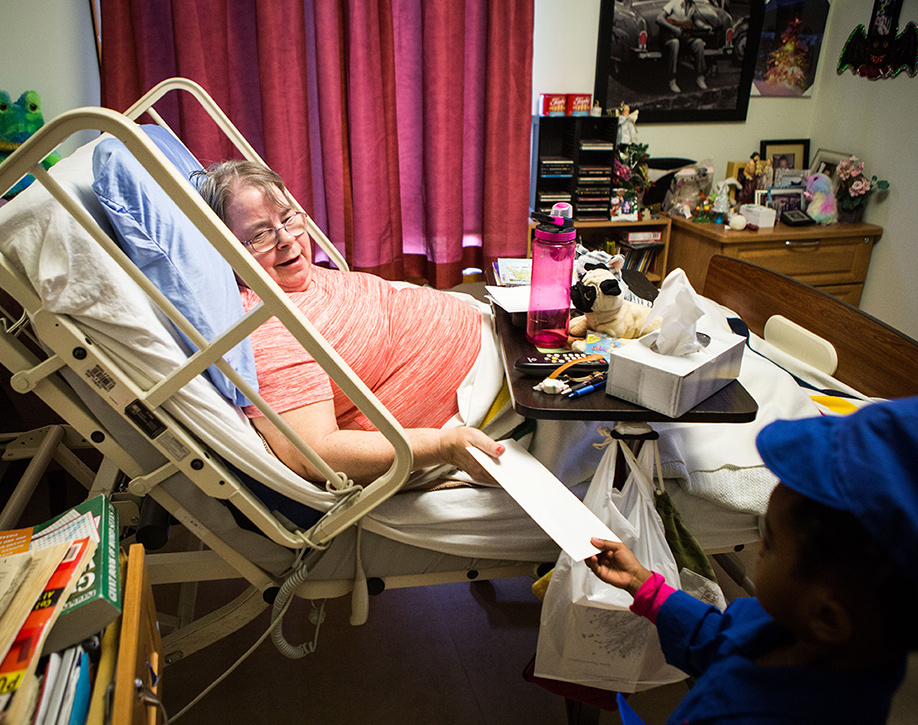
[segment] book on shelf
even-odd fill
[[[665,246],[665,244],[662,240],[650,241],[635,241],[635,242],[619,239],[615,240],[618,245],[624,249],[630,249],[634,250],[641,249],[656,249]]]
[[[603,165],[581,164],[578,168],[578,177],[610,177],[612,172],[612,167],[608,165]]]
[[[608,208],[610,201],[610,197],[606,194],[601,193],[601,191],[591,192],[584,191],[575,193],[575,200],[578,205],[598,205],[596,204],[603,205]]]
[[[537,200],[539,203],[552,204],[562,202],[571,202],[571,195],[569,192],[553,191],[542,191],[537,194]]]
[[[74,645],[101,631],[121,614],[121,583],[119,561],[119,527],[116,510],[110,500],[104,495],[98,495],[83,502],[61,516],[35,527],[35,535],[42,535],[50,529],[64,525],[76,515],[91,514],[99,538],[99,542],[91,561],[77,583],[74,591],[64,605],[60,618],[51,631],[44,647],[45,653]]]
[[[90,656],[82,645],[75,645],[60,652],[55,652],[47,657],[32,722],[36,725],[68,725],[72,723],[85,723],[89,707],[90,683]]]
[[[646,273],[653,265],[657,252],[657,248],[637,249],[630,249],[622,248],[617,251],[624,255],[624,268],[635,270]]]
[[[67,528],[43,537],[33,537],[29,529],[22,530],[26,548],[33,556],[33,560],[40,560],[47,555],[50,562],[56,562],[50,576],[46,578],[44,568],[33,576],[25,578],[44,582],[37,597],[33,599],[24,620],[20,623],[9,622],[16,634],[0,664],[0,709],[9,722],[23,722],[32,715],[38,692],[37,680],[35,673],[44,643],[97,546],[91,514],[85,514],[79,521],[75,529]]]
[[[662,230],[640,230],[616,229],[613,232],[617,240],[634,245],[650,242],[662,242]]]
[[[28,550],[6,556],[2,560],[2,567],[10,573],[10,580],[13,584],[4,609],[0,615],[0,663],[5,658],[17,637],[22,626],[66,552],[66,544],[61,544],[55,547],[46,547],[33,552]],[[14,569],[21,569],[19,573],[12,573]],[[8,534],[19,532],[2,532]]]
[[[570,177],[573,173],[573,160],[560,157],[542,157],[540,160],[540,175],[547,178],[552,177]]]
[[[582,139],[580,142],[580,149],[586,151],[613,151],[615,147],[615,142],[602,139]]]

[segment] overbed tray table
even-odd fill
[[[529,418],[563,420],[586,420],[626,422],[672,422],[739,423],[754,421],[758,408],[756,402],[739,381],[733,381],[712,396],[702,401],[681,417],[673,418],[599,391],[573,399],[562,395],[551,395],[532,390],[538,379],[522,375],[513,365],[518,358],[536,353],[536,349],[526,338],[524,329],[515,325],[511,315],[499,306],[493,303],[496,324],[514,408],[520,414]]]

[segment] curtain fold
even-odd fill
[[[424,278],[440,288],[459,283],[464,266],[483,267],[500,256],[521,256],[527,251],[533,0],[106,0],[102,0],[102,104],[122,111],[157,82],[177,74],[193,79],[209,92],[356,269],[370,271],[390,279]],[[231,156],[232,148],[189,99],[171,98],[157,108],[204,164]]]

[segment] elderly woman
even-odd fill
[[[414,455],[415,469],[444,464],[456,466],[480,481],[490,479],[467,449],[469,445],[497,458],[504,448],[479,430],[462,424],[456,390],[474,374],[483,346],[482,313],[451,294],[424,287],[397,288],[373,275],[314,267],[304,214],[293,206],[280,176],[262,165],[246,161],[227,161],[208,168],[196,181],[204,198],[264,269],[404,427]],[[390,467],[395,451],[274,317],[252,334],[260,393],[302,439],[334,469],[345,472],[357,482],[370,481]],[[280,460],[307,480],[318,477],[310,464],[255,407],[245,410]],[[260,301],[251,289],[239,288],[247,311]]]

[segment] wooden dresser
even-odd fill
[[[709,260],[716,253],[753,263],[795,278],[856,306],[860,300],[873,246],[882,231],[882,227],[865,223],[800,226],[796,227],[779,224],[769,229],[734,231],[720,224],[699,223],[673,218],[666,271],[682,267],[696,291],[703,289]]]

